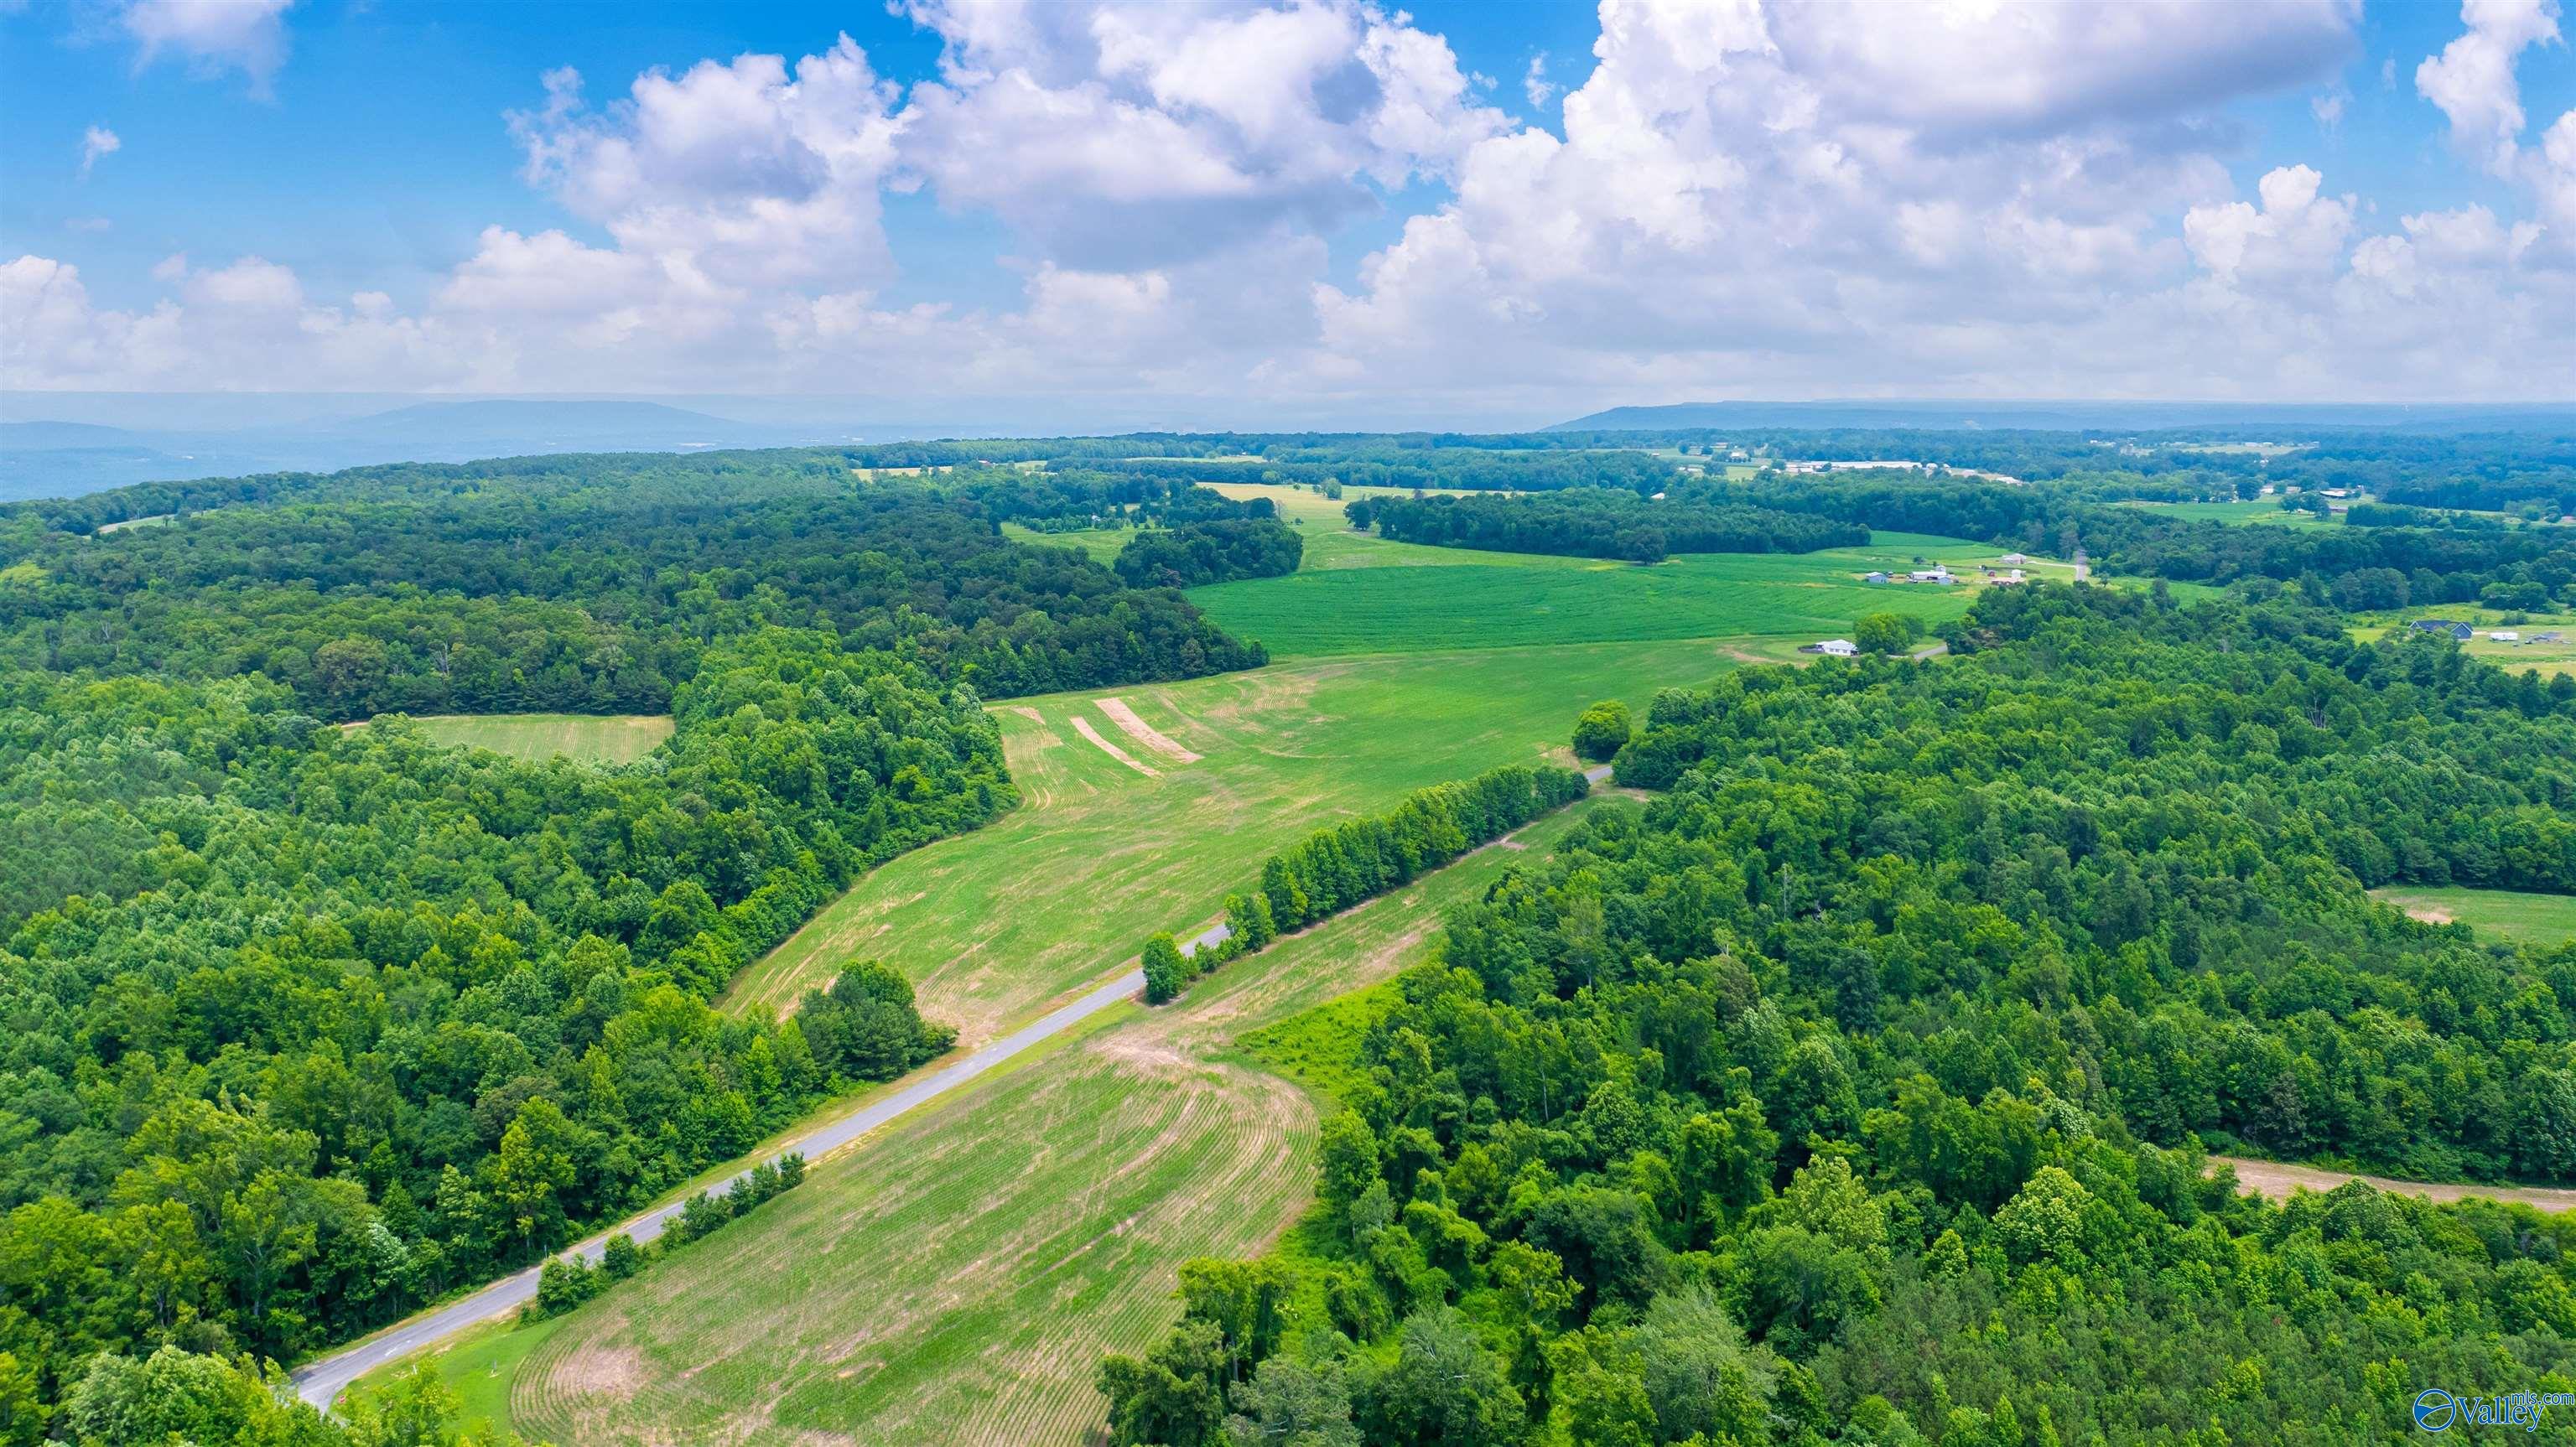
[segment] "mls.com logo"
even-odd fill
[[[2549,1408],[2576,1405],[2576,1393],[2524,1391],[2494,1396],[2462,1396],[2439,1388],[2422,1391],[2412,1402],[2412,1414],[2417,1429],[2437,1434],[2457,1425],[2520,1427],[2527,1431],[2537,1431]]]

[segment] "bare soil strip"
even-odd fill
[[[1159,771],[1139,761],[1102,736],[1087,719],[1078,716],[1073,719],[1073,726],[1083,737],[1125,766],[1149,777],[1159,777]]]
[[[1127,734],[1150,749],[1179,764],[1198,762],[1202,757],[1149,725],[1123,699],[1116,697],[1096,699],[1097,707]]]
[[[2576,1211],[2576,1189],[2449,1183],[2406,1182],[2382,1177],[2238,1157],[2214,1156],[2208,1162],[2213,1169],[2221,1165],[2233,1167],[2240,1185],[2270,1198],[2285,1198],[2300,1187],[2324,1193],[2356,1179],[2384,1192],[2415,1195],[2439,1202],[2482,1199],[2521,1203],[2548,1212]]]

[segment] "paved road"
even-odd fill
[[[818,1126],[782,1146],[815,1161],[905,1113],[968,1082],[1026,1050],[1142,990],[1142,972],[1132,970],[1042,1018],[848,1114]],[[514,1309],[534,1298],[540,1270],[533,1266],[332,1355],[315,1360],[291,1374],[301,1398],[324,1409],[355,1379],[385,1364],[421,1350],[482,1321]],[[622,1231],[640,1243],[654,1240],[683,1207],[676,1202],[632,1218],[560,1254],[598,1263],[608,1237]],[[1192,947],[1226,937],[1222,923],[1190,941]],[[711,1188],[721,1191],[748,1174],[747,1170]]]
[[[968,1082],[1017,1055],[1142,990],[1142,971],[1132,970],[1034,1022],[851,1113],[815,1127],[781,1147],[815,1161],[917,1107]],[[425,1349],[476,1324],[520,1307],[534,1298],[541,1268],[531,1267],[296,1370],[291,1379],[302,1399],[325,1410],[351,1382],[383,1365]],[[559,1254],[597,1264],[609,1237],[622,1231],[640,1244],[657,1238],[684,1206],[677,1201],[629,1219]],[[1186,951],[1213,946],[1231,935],[1228,927],[1220,922],[1183,943]],[[1586,778],[1597,783],[1610,775],[1609,765],[1586,770]],[[709,1188],[720,1192],[748,1174],[748,1169]]]

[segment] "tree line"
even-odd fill
[[[1432,953],[1343,1038],[1352,1067],[1321,1136],[1315,1213],[1285,1248],[1253,1262],[1193,1262],[1180,1272],[1181,1325],[1145,1354],[1105,1359],[1098,1375],[1113,1443],[1850,1443],[1889,1447],[2368,1440],[2405,1435],[2420,1386],[2457,1377],[2567,1390],[2576,1319],[2576,1219],[2478,1200],[2441,1206],[2356,1185],[2279,1204],[2236,1192],[2210,1151],[2321,1157],[2420,1178],[2576,1181],[2576,948],[2517,948],[2411,920],[2369,898],[2346,853],[2369,854],[2388,756],[2418,767],[2427,788],[2561,800],[2576,720],[2566,700],[2527,713],[2520,684],[2427,639],[2362,645],[2296,595],[2185,610],[2099,589],[2043,585],[1987,593],[1951,635],[1957,658],[1757,667],[1657,699],[1617,762],[1620,779],[1666,790],[1651,805],[1595,810],[1546,861],[1519,865],[1449,917]],[[2501,842],[2466,808],[2420,840],[2427,867],[2488,868]]]
[[[271,506],[232,506],[102,538],[37,527],[31,514],[0,538],[0,665],[52,672],[175,672],[198,678],[262,674],[294,687],[307,711],[335,720],[387,712],[662,711],[710,640],[768,625],[831,630],[851,649],[883,650],[991,697],[1190,676],[1260,665],[1267,653],[1221,631],[1169,588],[1133,586],[1080,551],[1007,542],[973,485],[815,476],[784,464],[710,471],[708,458],[671,458],[592,479],[558,477],[559,458],[492,475],[485,465],[380,469],[363,501],[330,492]],[[1229,515],[1239,506],[1193,488]]]
[[[1582,773],[1552,766],[1505,765],[1468,779],[1416,789],[1385,815],[1359,817],[1315,832],[1288,849],[1264,859],[1257,888],[1226,896],[1226,938],[1183,955],[1168,932],[1150,937],[1141,955],[1148,1003],[1164,1003],[1205,972],[1242,955],[1260,950],[1276,938],[1396,888],[1585,795],[1590,783]]]
[[[1632,492],[1586,487],[1541,494],[1486,496],[1381,497],[1353,501],[1344,509],[1354,528],[1374,528],[1388,539],[1429,545],[1657,562],[1673,553],[1743,553],[1798,552],[1866,544],[1870,530],[1864,525],[1768,508],[1643,499]]]

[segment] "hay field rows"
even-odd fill
[[[788,1010],[804,990],[827,984],[852,958],[880,958],[913,979],[928,1014],[959,1026],[967,1044],[988,1038],[1059,998],[1116,972],[1153,929],[1193,932],[1216,919],[1225,895],[1251,880],[1265,855],[1338,818],[1388,807],[1406,791],[1511,762],[1568,761],[1562,742],[1585,703],[1614,696],[1642,708],[1657,687],[1701,684],[1739,662],[1721,643],[1699,640],[1449,652],[1297,663],[1176,684],[1015,700],[994,709],[1024,806],[983,829],[900,857],[869,875],[739,977],[722,1002],[727,1011]],[[1151,747],[1126,729],[1104,700],[1119,700],[1141,723],[1196,760]]]
[[[1603,794],[1522,830],[1517,849],[1491,849],[1226,968],[1167,1010],[1123,1009],[1029,1064],[928,1110],[818,1166],[804,1187],[567,1317],[524,1355],[507,1398],[511,1424],[562,1444],[724,1442],[1071,1444],[1095,1439],[1100,1406],[1090,1383],[1100,1352],[1144,1350],[1178,1314],[1170,1293],[1178,1265],[1193,1256],[1251,1254],[1293,1223],[1310,1200],[1316,1108],[1297,1087],[1246,1062],[1236,1042],[1420,959],[1445,908],[1478,892],[1601,808],[1632,807]],[[507,1355],[506,1337],[471,1361]]]

